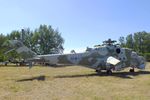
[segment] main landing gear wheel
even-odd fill
[[[129,72],[135,72],[134,69],[135,68],[131,69],[130,68]]]
[[[107,70],[107,74],[110,75],[112,74],[112,71],[111,70]]]

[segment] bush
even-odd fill
[[[144,57],[145,57],[147,61],[150,61],[150,53],[144,53]]]
[[[4,60],[4,58],[1,54],[0,56],[0,62],[3,62]]]

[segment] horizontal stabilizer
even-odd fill
[[[121,61],[111,56],[109,57],[108,57],[106,62],[109,64],[116,65]]]

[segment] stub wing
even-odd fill
[[[116,65],[121,61],[111,56],[109,58],[108,56],[106,63],[114,65]]]

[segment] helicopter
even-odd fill
[[[128,48],[123,48],[118,45],[119,44],[114,44],[117,42],[114,40],[109,39],[105,41],[104,40],[102,45],[95,45],[94,48],[87,48],[85,52],[81,53],[77,53],[74,51],[71,52],[73,53],[65,54],[52,54],[38,55],[30,49],[23,44],[23,43],[18,40],[11,40],[8,42],[12,45],[12,49],[15,50],[24,58],[29,62],[33,62],[39,60],[41,60],[45,62],[53,65],[60,64],[79,65],[93,69],[99,74],[104,70],[108,73],[106,74],[111,74],[113,70],[114,71],[120,71],[126,68],[130,67],[130,72],[134,72],[134,70],[135,68],[140,69],[145,69],[145,62],[146,62],[144,57],[139,55],[134,51]],[[30,63],[31,67],[33,66]]]

